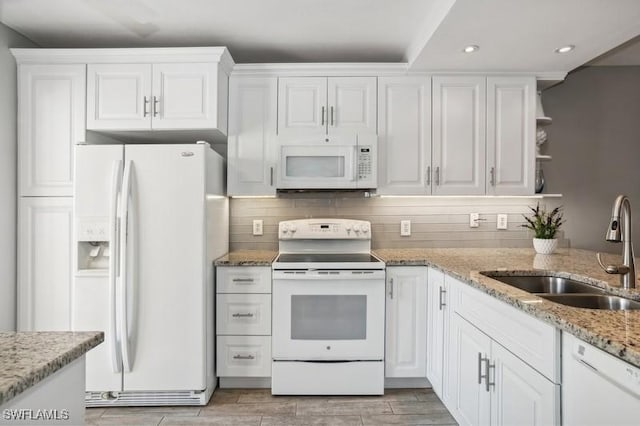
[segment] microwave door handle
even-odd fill
[[[353,151],[354,155],[353,166],[352,177],[351,181],[356,181],[357,179],[358,159],[358,149],[357,145],[355,145]]]

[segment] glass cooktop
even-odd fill
[[[380,260],[367,253],[352,253],[346,254],[320,253],[282,253],[277,257],[276,262],[289,263],[331,263],[350,262],[367,263],[380,262]]]

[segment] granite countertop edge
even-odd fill
[[[240,251],[232,251],[219,258],[214,261],[214,266],[268,266],[270,267],[278,254],[278,251],[264,250],[244,250]]]
[[[41,358],[33,361],[36,365],[25,372],[16,371],[7,378],[4,373],[0,378],[0,406],[4,404],[58,371],[104,341],[104,332],[44,332],[53,338],[57,335],[68,337],[86,335],[86,337],[69,348],[51,358],[46,360]],[[42,334],[38,332],[15,332],[11,334],[24,336]],[[37,351],[38,347],[28,348],[33,351]],[[35,344],[41,345],[42,341],[38,340]]]

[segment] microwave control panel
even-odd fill
[[[372,162],[373,162],[371,146],[358,146],[357,150],[358,152],[358,172],[357,170],[359,180],[368,180],[372,178]]]

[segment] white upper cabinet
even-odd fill
[[[88,73],[87,128],[91,130],[151,130],[152,107],[151,84],[151,65],[147,64],[88,64]]]
[[[232,76],[230,82],[228,157],[228,174],[227,191],[229,195],[275,195],[276,164],[275,155],[275,140],[277,128],[277,77],[238,77]]]
[[[281,77],[279,81],[278,96],[278,134],[282,136],[321,136],[348,132],[355,133],[376,133],[376,77]]]
[[[487,85],[487,193],[491,195],[527,195],[534,194],[535,165],[535,106],[536,82],[534,77],[488,77]]]
[[[85,77],[86,69],[85,65],[72,64],[48,65],[24,65],[19,65],[18,112],[18,152],[19,196],[71,196],[73,187],[73,150],[76,143],[85,140],[85,94],[86,88]]]
[[[378,95],[378,121],[379,127],[378,150],[378,194],[409,195],[431,195],[432,180],[431,175],[431,82],[428,76],[403,76],[401,77],[380,77]]]
[[[216,63],[105,64],[88,64],[87,128],[91,130],[155,130],[216,129],[225,134],[227,129],[227,117],[228,79],[227,74],[219,70]]]
[[[485,195],[486,121],[486,78],[481,76],[433,76],[433,185],[433,195]]]
[[[426,378],[427,349],[426,345],[427,335],[427,267],[387,267],[386,331],[385,377],[394,378]]]

